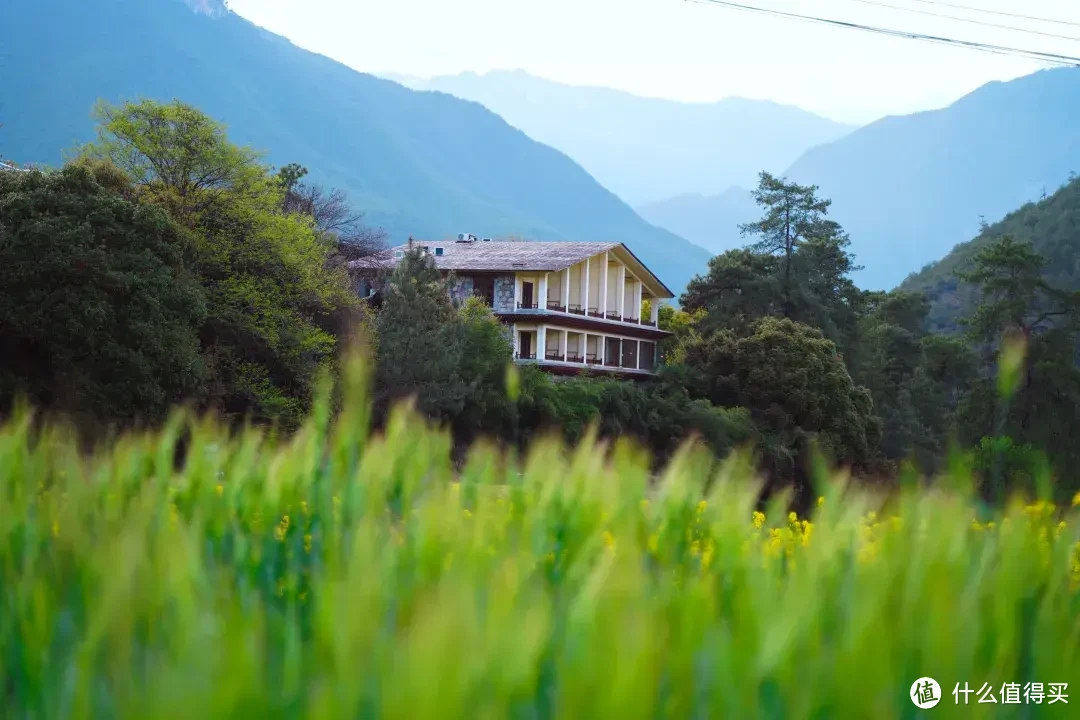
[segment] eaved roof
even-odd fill
[[[428,241],[412,241],[412,247],[426,247],[439,270],[462,272],[526,272],[533,271],[550,272],[562,270],[606,251],[614,251],[654,293],[660,296],[675,297],[665,284],[643,265],[624,244],[619,242],[586,242],[486,241],[477,239],[468,241],[449,240],[440,242]],[[396,266],[398,259],[395,254],[409,249],[410,244],[404,244],[349,263],[350,269],[386,269]]]

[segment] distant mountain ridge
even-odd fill
[[[650,225],[565,155],[532,140],[480,105],[437,93],[416,92],[389,81],[358,73],[328,58],[304,50],[220,7],[220,0],[6,0],[0,4],[0,66],[4,73],[0,88],[0,154],[13,161],[59,164],[62,151],[92,138],[93,126],[88,113],[98,97],[114,102],[141,97],[189,102],[228,125],[232,139],[271,152],[267,159],[278,166],[297,161],[310,169],[314,180],[346,189],[357,207],[400,242],[410,236],[438,239],[464,230],[484,235],[514,234],[542,240],[623,241],[670,286],[678,291],[695,274],[704,271],[710,253],[669,232]]]
[[[739,234],[738,225],[752,221],[760,216],[760,211],[749,190],[741,187],[732,187],[719,195],[709,196],[694,193],[680,195],[663,202],[647,204],[637,208],[639,214],[653,224],[667,229],[714,253],[719,254],[746,244]]]
[[[941,110],[884,118],[835,141],[808,150],[783,173],[799,183],[820,185],[820,195],[834,201],[831,214],[850,234],[858,262],[866,268],[855,276],[859,285],[874,289],[894,288],[911,272],[941,258],[954,246],[977,235],[981,219],[992,222],[1061,184],[1080,166],[1080,68],[1046,70],[1008,82],[991,82]],[[745,200],[731,189],[723,199],[710,198],[689,206],[684,202],[660,203],[638,208],[645,218],[671,230],[683,232],[688,239],[716,252],[738,243],[735,225],[758,216],[745,217]]]
[[[573,158],[605,186],[631,204],[640,205],[685,193],[715,194],[733,185],[751,185],[762,168],[778,172],[789,166],[806,149],[843,137],[855,128],[794,107],[767,101],[734,97],[710,103],[690,103],[638,96],[609,88],[570,86],[517,71],[498,70],[482,74],[468,73],[424,79],[390,74],[384,76],[416,89],[438,91],[483,104],[534,139],[556,148]]]

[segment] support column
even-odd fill
[[[601,366],[605,365],[606,361],[606,335],[597,335],[598,351],[597,355]]]
[[[544,273],[540,275],[538,286],[538,291],[537,308],[541,310],[546,310],[547,306],[548,292],[548,273]]]
[[[636,364],[636,369],[641,370],[641,342],[639,339],[637,342],[637,349],[635,358]]]
[[[659,298],[654,297],[650,299],[650,319],[654,326],[658,326],[658,318],[660,302],[661,302]]]
[[[564,329],[563,332],[563,361],[566,362],[568,355],[568,330]]]
[[[608,285],[609,269],[609,255],[606,250],[604,254],[600,287],[601,294],[599,306],[601,315],[606,318],[608,306],[608,297],[609,289]]]
[[[569,308],[570,288],[570,267],[567,267],[564,272],[563,285],[563,300],[562,305],[568,312]]]
[[[587,332],[583,332],[582,337],[581,344],[582,344],[580,353],[583,363],[588,367],[588,342],[589,336]]]
[[[515,310],[519,309],[522,296],[522,280],[521,275],[515,274],[514,279],[514,300],[513,309]]]
[[[637,320],[641,321],[641,310],[643,290],[643,284],[639,279],[635,285],[634,297],[635,297],[634,313],[633,314]]]
[[[625,265],[620,265],[618,272],[617,281],[618,294],[617,301],[617,309],[621,321],[625,316],[625,291],[626,269]]]
[[[542,361],[546,359],[546,329],[544,325],[538,325],[537,332],[537,342],[536,357],[537,361]]]
[[[589,307],[590,271],[590,263],[591,259],[587,258],[585,262],[583,273],[583,288],[581,294],[582,307],[585,315],[588,315]]]

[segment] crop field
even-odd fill
[[[479,445],[461,468],[451,464],[449,438],[403,408],[377,435],[370,431],[362,368],[353,366],[339,413],[322,400],[302,431],[284,440],[254,429],[238,433],[179,413],[162,431],[122,436],[88,457],[61,427],[36,428],[26,412],[0,429],[0,716],[18,718],[392,717],[397,718],[592,718],[720,717],[741,718],[1071,717],[1080,697],[1052,700],[1051,683],[1080,693],[1080,517],[1075,508],[1019,499],[993,512],[973,500],[963,462],[935,482],[910,482],[886,498],[856,490],[838,474],[821,479],[818,505],[807,519],[787,513],[781,499],[765,509],[755,506],[758,485],[743,456],[719,462],[690,446],[653,482],[647,457],[628,445],[538,443],[525,459]],[[922,676],[937,679],[943,697],[935,709],[922,711],[911,702],[911,684]],[[1016,683],[1021,702],[1005,702],[1004,687]],[[984,683],[997,702],[977,702]]]

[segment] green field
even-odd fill
[[[461,468],[451,464],[451,439],[402,410],[381,434],[369,433],[363,368],[353,364],[339,413],[323,400],[300,433],[282,440],[254,430],[231,434],[213,422],[178,415],[160,432],[122,437],[89,458],[58,427],[36,430],[25,412],[0,430],[0,716],[16,718],[403,717],[478,718],[614,717],[846,718],[1074,716],[1080,695],[1063,704],[976,704],[955,706],[955,683],[1001,688],[1003,683],[1064,683],[1080,694],[1080,517],[1075,509],[1018,501],[990,516],[961,489],[971,484],[961,461],[933,487],[915,482],[885,499],[846,487],[841,476],[821,483],[819,506],[808,520],[789,516],[780,503],[758,509],[750,464],[737,457],[722,463],[688,447],[655,482],[646,458],[629,446],[537,444],[523,461],[479,446]],[[945,695],[935,710],[919,711],[908,697],[913,680],[934,677]]]

